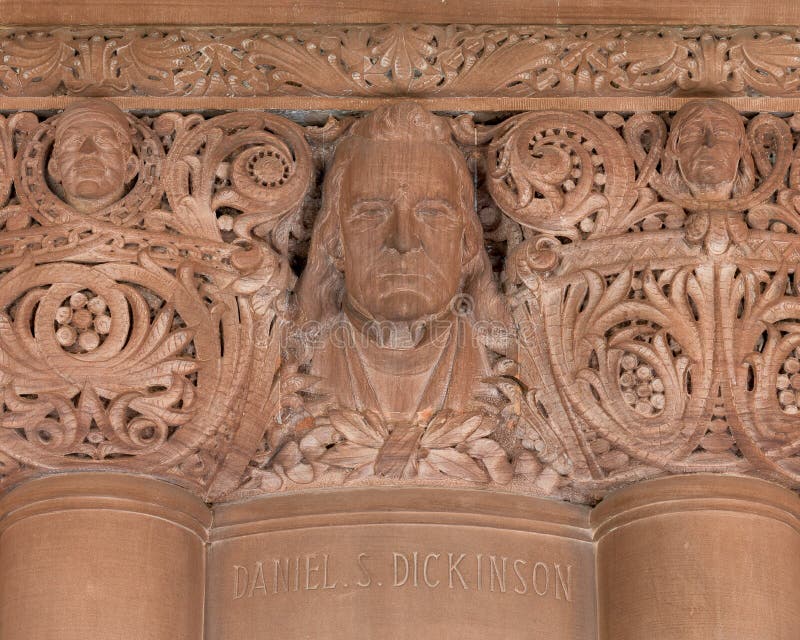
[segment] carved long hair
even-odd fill
[[[491,266],[483,244],[483,231],[474,207],[474,194],[471,177],[462,154],[452,139],[451,130],[446,120],[427,111],[415,103],[401,103],[380,108],[353,125],[346,138],[340,142],[324,181],[322,207],[313,232],[308,262],[297,286],[297,300],[303,320],[321,322],[338,314],[342,307],[344,291],[344,273],[340,270],[343,259],[343,245],[341,236],[339,211],[342,185],[348,167],[365,145],[386,142],[408,142],[444,145],[450,154],[460,187],[460,198],[465,227],[462,245],[462,276],[461,291],[472,298],[475,319],[502,323],[506,328],[510,324],[505,303],[493,279]]]
[[[732,198],[746,195],[752,191],[755,181],[754,161],[747,134],[740,114],[732,106],[717,100],[699,100],[688,103],[679,109],[672,120],[670,132],[662,160],[662,175],[666,184],[674,193],[686,196],[691,194],[689,187],[681,174],[678,164],[678,148],[681,132],[686,123],[703,116],[704,112],[712,112],[730,121],[739,144],[739,163],[732,190]]]

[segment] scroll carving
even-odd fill
[[[213,118],[164,114],[154,120],[131,118],[109,103],[98,100],[75,103],[63,113],[40,122],[31,114],[17,114],[3,122],[4,168],[17,166],[12,186],[4,188],[0,258],[4,271],[0,284],[0,365],[3,407],[0,417],[0,442],[7,479],[37,470],[75,468],[122,468],[161,475],[201,491],[212,481],[246,410],[245,381],[275,363],[260,359],[265,352],[278,292],[289,288],[285,220],[297,210],[309,185],[310,155],[300,127],[284,119],[264,114],[227,114]]]
[[[0,119],[0,477],[5,484],[35,473],[69,469],[123,469],[168,477],[213,500],[339,484],[461,484],[592,501],[618,485],[657,475],[705,471],[754,474],[800,488],[800,310],[796,270],[800,262],[797,115],[741,114],[719,100],[694,100],[674,113],[529,112],[481,125],[464,116],[433,115],[417,104],[398,102],[314,128],[266,112],[128,114],[102,99],[88,99],[50,117],[21,112]]]
[[[796,258],[796,230],[791,171],[794,122],[761,113],[745,123],[736,110],[716,101],[691,102],[671,118],[669,133],[664,117],[640,113],[626,119],[612,113],[577,132],[575,125],[587,117],[561,113],[559,124],[539,114],[522,115],[507,123],[489,147],[489,187],[504,211],[529,231],[507,267],[519,326],[529,327],[531,363],[543,387],[559,389],[558,400],[544,409],[561,424],[572,423],[571,434],[561,433],[576,462],[571,488],[584,487],[597,495],[617,483],[659,474],[699,471],[753,472],[796,485],[794,453],[800,430],[777,416],[786,415],[779,398],[791,404],[790,382],[782,361],[792,353],[790,337],[779,356],[771,356],[781,338],[791,335],[792,275]],[[784,425],[780,435],[763,423]],[[527,141],[530,154],[518,151]]]
[[[372,96],[402,95],[421,96],[626,96],[695,93],[726,95],[794,96],[800,83],[800,45],[797,28],[615,27],[381,25],[222,29],[181,28],[162,30],[136,28],[104,29],[7,30],[0,35],[0,96],[80,95],[85,96],[265,96],[269,95]]]

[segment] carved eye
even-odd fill
[[[416,209],[416,214],[420,219],[430,221],[456,221],[457,215],[454,208],[447,203],[443,202],[432,202],[428,201],[419,204]]]
[[[680,133],[679,146],[687,144],[693,144],[704,139],[705,137],[705,129],[694,127]]]
[[[79,135],[73,135],[71,136],[66,136],[63,140],[62,145],[67,148],[78,148],[83,142],[85,136]]]
[[[116,137],[112,134],[105,133],[101,133],[94,137],[95,144],[100,147],[105,148],[113,147],[116,142]]]
[[[725,129],[719,130],[712,130],[711,134],[716,140],[735,141],[738,143],[739,139],[734,133]]]
[[[390,215],[391,211],[390,203],[378,201],[369,201],[356,204],[353,209],[352,214],[352,218],[373,219],[378,219]]]

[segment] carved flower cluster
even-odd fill
[[[107,305],[104,299],[90,291],[86,290],[72,294],[65,304],[56,310],[55,319],[57,326],[56,336],[60,345],[72,353],[87,353],[95,350],[103,341],[106,335],[110,332],[112,319],[107,312]]]
[[[635,354],[627,352],[620,358],[621,372],[619,378],[625,402],[639,413],[648,417],[659,413],[665,407],[664,388],[663,381],[658,377],[654,369],[645,362],[640,362]]]
[[[797,414],[800,410],[797,405],[800,403],[800,347],[794,349],[788,357],[783,362],[776,380],[777,395],[782,411],[791,415]]]
[[[794,136],[800,120],[764,114],[744,119],[723,104],[703,101],[697,116],[566,112],[523,113],[486,128],[456,122],[452,130],[464,140],[488,139],[478,201],[498,214],[486,225],[517,333],[513,373],[499,372],[493,382],[508,400],[493,413],[464,408],[397,423],[319,402],[308,384],[299,395],[278,371],[286,357],[287,292],[295,286],[293,264],[302,264],[315,204],[308,195],[316,161],[306,140],[323,135],[271,114],[252,112],[215,116],[164,114],[154,121],[126,116],[105,121],[130,126],[139,171],[117,203],[80,212],[60,197],[46,171],[58,122],[23,113],[0,119],[0,196],[3,227],[0,250],[6,269],[0,276],[0,450],[10,475],[27,465],[53,469],[95,464],[157,473],[206,489],[211,478],[224,478],[219,491],[233,491],[243,482],[255,491],[347,481],[493,484],[590,501],[622,483],[667,473],[710,471],[766,474],[800,487],[800,303],[794,274],[800,269],[800,182]],[[733,159],[721,167],[708,161],[698,139],[726,140]],[[256,443],[267,426],[260,453],[252,455],[240,443]]]

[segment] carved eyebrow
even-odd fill
[[[387,198],[372,197],[359,198],[354,201],[352,205],[358,205],[366,203],[389,203],[392,201]]]
[[[426,198],[420,201],[420,203],[432,203],[434,204],[439,203],[447,205],[451,204],[450,200],[446,198]]]
[[[417,206],[441,206],[450,209],[455,209],[456,205],[448,199],[442,198],[426,198],[418,202]]]
[[[706,135],[706,128],[699,128],[703,125],[696,125],[687,131],[682,131],[678,138],[678,145],[683,140]],[[739,141],[741,137],[734,132],[730,131],[725,128],[716,130],[712,129],[712,137],[730,138]]]

